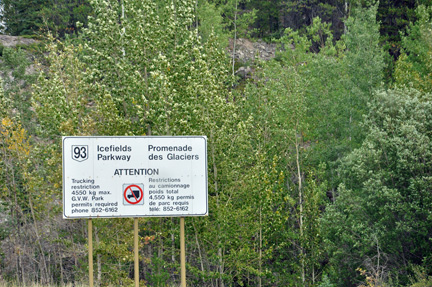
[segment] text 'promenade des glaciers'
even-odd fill
[[[207,170],[207,139],[203,136],[177,137],[63,137],[63,218],[125,217],[170,216],[203,216],[208,215]]]

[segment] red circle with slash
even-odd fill
[[[127,186],[124,191],[124,199],[130,204],[135,205],[133,204],[138,204],[143,198],[144,196],[142,188],[140,186],[133,184],[128,186]],[[132,196],[128,195],[127,195],[128,190],[130,191],[135,201],[132,201],[127,198]],[[132,188],[137,188],[134,190],[138,189],[140,196],[138,197]]]

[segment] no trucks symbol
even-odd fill
[[[124,199],[123,201],[124,205],[143,205],[144,203],[144,194],[143,190],[144,188],[143,184],[124,184],[123,187],[123,194]]]

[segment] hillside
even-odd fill
[[[26,28],[9,16],[14,31],[38,28],[38,11],[46,13],[48,30],[59,32],[41,38],[40,42],[24,37],[0,35],[2,46],[0,68],[0,285],[81,286],[91,281],[90,267],[93,263],[95,286],[133,286],[137,275],[140,286],[179,286],[181,279],[181,218],[168,214],[142,213],[141,207],[147,212],[194,210],[195,194],[180,194],[181,189],[199,183],[204,195],[200,194],[200,214],[181,214],[185,219],[186,278],[189,286],[319,286],[430,286],[432,273],[432,193],[432,86],[431,81],[432,6],[416,4],[415,17],[399,40],[398,57],[392,59],[379,22],[385,3],[344,6],[342,2],[286,1],[174,1],[169,5],[162,1],[144,0],[118,1],[108,0],[89,3],[73,1],[62,7],[60,0],[28,15]],[[161,175],[159,170],[168,152],[176,172],[187,170],[197,160],[205,172],[189,176]],[[110,143],[97,143],[95,149],[77,142],[65,153],[65,137],[73,141],[77,136],[110,138]],[[174,142],[149,145],[134,142],[151,137],[155,139],[173,138]],[[102,170],[90,167],[89,152],[105,163]],[[62,172],[73,162],[81,176],[69,178]],[[132,167],[132,151],[146,155],[144,163]],[[139,269],[135,269],[134,227],[137,226]],[[71,25],[71,21],[84,14],[83,10],[92,12],[87,22]],[[104,172],[112,183],[103,189],[99,172]],[[204,147],[185,141],[190,136],[206,142]],[[93,257],[89,256],[89,231],[93,234]],[[69,219],[72,205],[77,214],[85,214],[79,219]],[[302,15],[296,28],[288,26],[296,15]],[[53,17],[55,9],[72,18]],[[115,142],[114,137],[122,137],[135,143]],[[179,185],[171,189],[171,181]]]

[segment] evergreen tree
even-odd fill
[[[43,7],[46,1],[38,0],[2,0],[3,9],[3,13],[0,17],[1,21],[5,23],[6,28],[5,31],[6,33],[14,36],[25,35],[32,35],[39,30],[42,24],[42,20],[39,14]]]
[[[66,34],[76,34],[81,27],[87,27],[88,20],[88,16],[91,15],[91,8],[89,0],[50,0],[44,4],[39,13],[39,17],[42,19],[43,23],[39,28],[44,31],[48,30],[57,37],[64,38]],[[76,25],[78,21],[81,25]]]
[[[48,1],[36,0],[2,0],[3,10],[0,20],[4,22],[5,26],[5,33],[15,36],[26,35],[37,35],[46,31],[50,31],[57,36],[63,37],[67,34],[77,33],[78,28],[76,24],[79,20],[85,27],[87,23],[87,17],[91,12],[90,5],[88,0],[52,0]]]
[[[400,35],[404,33],[406,28],[410,22],[414,22],[416,16],[415,13],[415,8],[419,2],[430,2],[430,0],[423,1],[413,0],[401,0],[393,1],[386,0],[382,1],[379,1],[379,5],[377,19],[380,23],[380,32],[382,37],[382,41],[388,49],[390,54],[395,58],[399,57],[401,40]]]
[[[407,31],[407,35],[402,38],[402,53],[397,62],[394,77],[396,86],[411,86],[423,92],[428,93],[432,91],[432,86],[430,80],[432,63],[430,59],[432,46],[432,34],[429,28],[431,24],[431,7],[428,7],[421,5],[416,10],[418,20],[415,24],[411,24]]]

